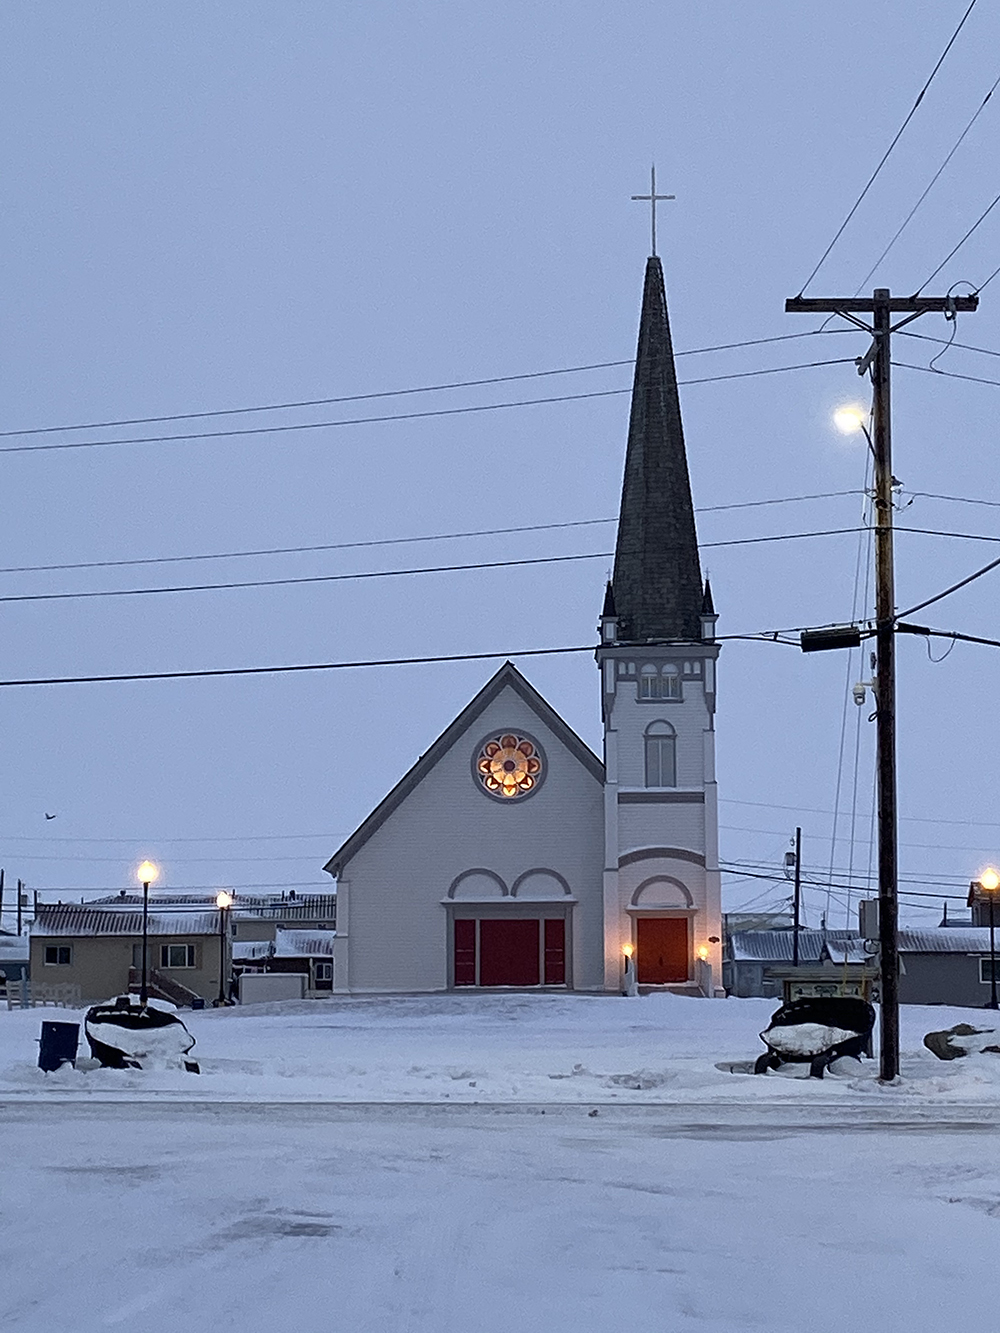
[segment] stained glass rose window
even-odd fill
[[[474,763],[475,775],[486,792],[499,799],[516,799],[526,796],[535,790],[543,778],[544,758],[537,742],[521,734],[506,732],[489,737],[481,746]]]

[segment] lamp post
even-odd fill
[[[990,956],[991,978],[991,998],[985,1007],[994,1010],[999,1009],[996,966],[995,929],[995,918],[994,905],[997,892],[1000,887],[1000,875],[995,869],[989,868],[981,874],[979,881],[980,887],[986,895],[989,907]]]
[[[143,888],[142,935],[140,1004],[144,1009],[148,1002],[148,905],[150,884],[155,882],[159,874],[158,866],[148,860],[144,860],[137,869],[137,877]]]
[[[219,940],[220,956],[219,963],[220,967],[219,992],[216,1002],[217,1007],[225,1006],[228,1002],[228,997],[226,991],[226,937],[228,918],[228,913],[233,903],[233,895],[224,890],[219,892],[216,898],[216,903],[219,910]]]

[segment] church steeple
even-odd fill
[[[679,640],[702,640],[703,588],[661,261],[654,255],[647,260],[612,587],[620,641]]]

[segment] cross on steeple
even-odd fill
[[[630,196],[633,201],[648,201],[651,205],[651,255],[655,257],[657,253],[656,246],[656,202],[662,200],[673,200],[677,197],[671,194],[661,195],[656,194],[655,169],[655,163],[651,167],[651,191],[649,195]]]

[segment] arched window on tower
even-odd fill
[[[645,787],[650,788],[676,787],[677,783],[676,778],[676,734],[673,727],[667,721],[655,721],[646,728],[645,737]]]
[[[660,679],[661,697],[665,699],[681,699],[681,680],[678,667],[673,664],[668,664],[662,667]]]
[[[654,664],[644,664],[639,672],[638,695],[639,700],[681,699],[681,680],[678,667],[674,664],[667,664],[660,667]]]

